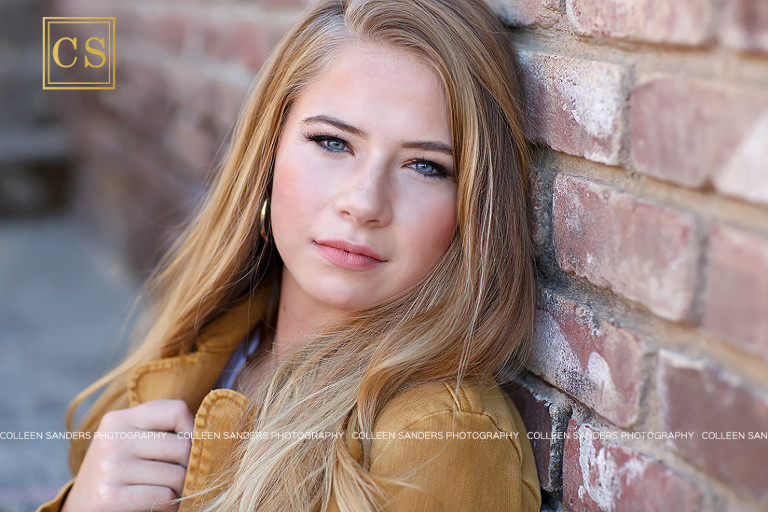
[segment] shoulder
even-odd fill
[[[400,392],[387,403],[375,421],[371,451],[371,471],[384,477],[404,479],[409,485],[393,494],[394,510],[457,510],[463,507],[516,511],[538,510],[541,500],[538,479],[532,451],[525,427],[514,405],[503,390],[491,379],[468,378],[457,388],[454,382],[434,382],[415,385]]]
[[[443,381],[416,384],[397,393],[385,406],[377,418],[376,429],[399,429],[406,428],[410,422],[423,422],[431,416],[443,417],[447,413],[460,413],[484,416],[500,430],[525,433],[525,428],[514,405],[503,390],[490,377],[483,379],[473,377],[464,379],[458,389],[455,382]]]

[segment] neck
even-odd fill
[[[339,311],[332,311],[318,303],[301,288],[288,270],[284,266],[280,281],[279,300],[276,315],[276,328],[273,334],[273,346],[272,350],[277,358],[281,359],[295,349],[302,345],[307,336],[320,330]]]

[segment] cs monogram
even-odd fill
[[[115,89],[115,17],[43,17],[43,89]]]

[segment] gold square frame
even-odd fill
[[[43,90],[95,90],[116,89],[116,78],[115,74],[116,68],[116,22],[115,17],[43,17],[43,44],[42,48],[43,54]],[[50,49],[50,25],[57,23],[70,23],[83,24],[106,23],[108,28],[108,49],[106,53],[109,60],[108,67],[108,80],[104,82],[51,82],[50,77],[51,60]]]

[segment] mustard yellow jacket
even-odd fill
[[[412,387],[395,396],[380,413],[374,425],[370,472],[384,476],[400,475],[415,468],[420,468],[410,480],[422,489],[402,488],[394,490],[385,509],[391,511],[489,511],[534,512],[540,509],[541,499],[536,467],[525,427],[515,406],[503,391],[490,379],[465,379],[458,392],[449,383],[437,382]],[[211,389],[232,352],[266,312],[267,293],[259,292],[203,329],[194,352],[153,361],[137,368],[128,383],[129,407],[156,399],[183,399],[195,413],[194,430],[182,497],[203,490],[227,453],[239,442],[235,436],[225,437],[220,433],[236,431],[235,423],[248,400],[244,395],[229,389]],[[59,512],[73,483],[73,478],[59,492],[55,498],[39,507],[37,512]],[[74,445],[70,463],[74,475],[78,470],[88,445]],[[193,511],[198,507],[188,500],[180,503],[179,512]],[[330,510],[338,511],[334,499]],[[201,500],[213,498],[210,493]],[[356,443],[348,439],[351,448]]]

